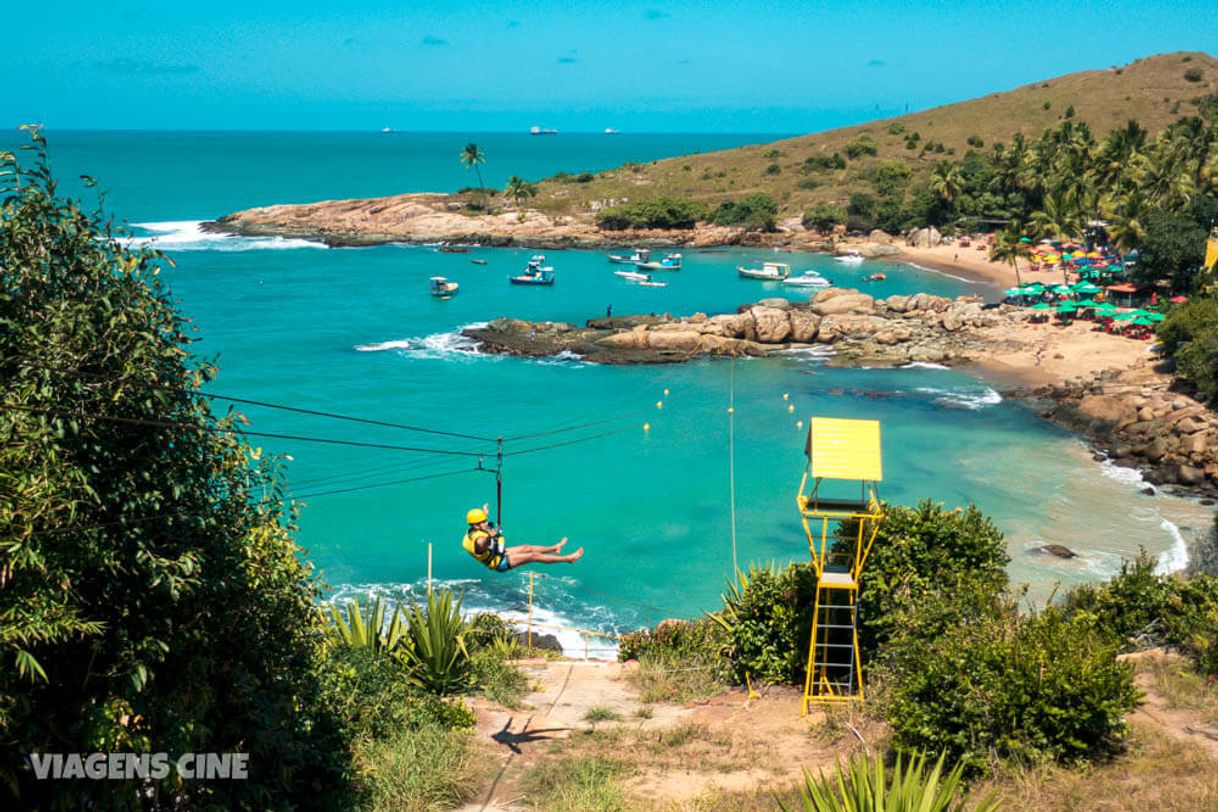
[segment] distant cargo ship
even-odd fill
[[[620,130],[609,127],[604,128],[604,134],[620,134]]]
[[[552,135],[558,133],[557,129],[543,128],[534,125],[530,130],[530,134],[535,135]]]

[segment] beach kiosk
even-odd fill
[[[877,485],[882,479],[880,428],[879,421],[812,417],[805,448],[807,462],[796,498],[818,582],[814,604],[805,689],[800,713],[805,716],[811,703],[864,701],[858,640],[856,607],[860,578],[883,516]]]

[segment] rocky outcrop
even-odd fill
[[[708,316],[701,313],[685,318],[659,317],[632,317],[590,320],[584,327],[563,323],[532,323],[511,319],[497,319],[485,327],[467,329],[464,334],[481,342],[484,351],[529,356],[548,356],[568,352],[592,362],[616,364],[674,362],[701,355],[724,356],[763,355],[779,351],[819,346],[836,352],[835,364],[898,365],[916,361],[940,362],[969,359],[984,348],[969,328],[991,326],[1003,320],[1020,318],[1014,310],[985,311],[973,298],[955,300],[923,294],[876,299],[857,290],[832,288],[817,292],[807,303],[793,303],[785,299],[768,299],[740,307],[737,313]]]
[[[1187,393],[1173,390],[1171,377],[1150,375],[1138,370],[1105,370],[1091,377],[1037,390],[1032,395],[1051,402],[1044,416],[1085,435],[1117,465],[1140,468],[1148,481],[1160,485],[1173,485],[1190,492],[1218,495],[1218,415]]]

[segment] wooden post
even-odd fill
[[[531,570],[529,573],[529,592],[528,619],[526,643],[527,648],[532,648],[532,628],[533,606],[534,582],[534,574]]]
[[[432,597],[432,573],[433,569],[432,565],[433,561],[433,554],[432,543],[428,542],[427,572],[427,591],[429,599]]]

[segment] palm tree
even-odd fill
[[[965,181],[959,165],[955,163],[944,161],[937,165],[930,178],[930,187],[932,192],[950,207],[964,190]]]
[[[990,261],[997,261],[1010,262],[1015,272],[1018,285],[1022,285],[1017,262],[1018,258],[1031,258],[1031,251],[1027,243],[1023,241],[1022,226],[1018,223],[1013,223],[1008,229],[1000,232],[990,253]]]
[[[536,185],[523,180],[519,177],[514,175],[509,178],[504,192],[515,201],[517,209],[519,209],[521,199],[535,197],[537,193]]]
[[[476,171],[479,183],[480,190],[485,194],[485,189],[480,172],[479,165],[486,162],[485,152],[474,142],[470,142],[465,145],[460,154],[460,160],[467,170],[472,167]]]

